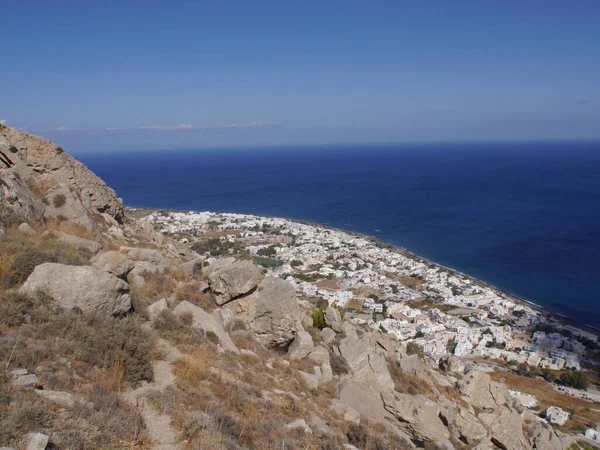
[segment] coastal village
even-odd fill
[[[580,370],[583,363],[595,365],[595,361],[586,358],[587,346],[597,344],[597,334],[568,324],[536,306],[515,298],[477,280],[370,237],[297,221],[240,214],[201,212],[168,212],[156,211],[141,219],[154,225],[156,229],[188,244],[201,243],[194,248],[207,257],[207,264],[235,249],[247,251],[263,267],[266,274],[281,277],[294,284],[297,294],[302,301],[340,307],[348,319],[394,336],[400,341],[416,345],[427,359],[439,364],[452,354],[459,360],[457,371],[464,371],[467,365],[478,364],[491,369],[499,360],[509,367],[525,367],[536,370],[557,371],[565,369]],[[555,386],[568,394],[594,401],[600,400],[600,395]],[[564,423],[568,414],[564,413],[557,420]],[[548,415],[556,417],[557,411],[551,410]],[[527,399],[525,405],[536,400]]]
[[[367,237],[333,229],[288,220],[240,214],[159,212],[146,216],[143,220],[159,226],[162,231],[174,235],[183,236],[186,243],[198,236],[213,236],[246,249],[252,256],[274,261],[265,270],[294,284],[298,295],[307,301],[322,300],[346,310],[346,317],[394,335],[401,341],[413,342],[421,346],[425,355],[434,362],[438,362],[450,354],[463,358],[479,357],[505,360],[511,364],[526,363],[530,366],[553,370],[570,369],[579,370],[586,351],[585,341],[596,341],[596,334],[561,323],[553,316],[469,277]]]

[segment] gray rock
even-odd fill
[[[168,306],[167,302],[165,298],[163,298],[153,303],[147,307],[147,311],[148,317],[151,321],[155,320],[160,314],[163,311],[167,310]]]
[[[309,425],[308,425],[304,419],[297,419],[289,423],[284,426],[285,428],[292,429],[298,428],[303,430],[304,432],[308,434],[312,434],[313,432]]]
[[[17,228],[20,233],[31,236],[36,234],[36,232],[29,224],[25,223],[21,223]]]
[[[493,382],[488,374],[480,371],[472,370],[463,377],[459,382],[458,386],[460,391],[469,398],[472,406],[486,410],[493,410],[505,404],[509,398],[508,390],[504,384]]]
[[[108,251],[94,257],[91,262],[94,267],[104,270],[113,275],[119,278],[126,279],[129,272],[133,269],[134,265],[132,261],[120,252],[114,251]]]
[[[319,383],[319,376],[302,371],[297,371],[300,376],[304,381],[307,387],[310,391],[314,391],[318,389]]]
[[[49,436],[42,433],[36,432],[32,433],[29,433],[26,438],[26,450],[45,450],[49,440]]]
[[[337,412],[341,416],[348,422],[356,423],[356,424],[360,423],[360,416],[358,412],[344,402],[338,399],[332,399],[331,402],[330,408]]]
[[[352,380],[364,383],[378,391],[393,390],[394,383],[389,372],[385,358],[377,352],[377,345],[372,339],[371,335],[366,333],[360,338],[353,329],[348,331],[347,336],[341,342],[339,348],[339,353],[346,361],[352,372]]]
[[[343,331],[342,324],[342,319],[339,310],[330,305],[326,309],[324,313],[324,318],[326,323],[334,332],[339,333]]]
[[[252,261],[244,260],[239,260],[212,271],[208,277],[208,283],[214,299],[217,305],[223,305],[242,296],[248,295],[257,288],[260,278],[261,268]]]
[[[23,376],[28,374],[28,370],[24,368],[18,368],[20,369],[16,369],[12,370],[9,372],[10,376],[15,377]]]
[[[48,390],[40,389],[35,389],[34,392],[43,397],[53,402],[57,403],[61,405],[70,407],[74,405],[76,399],[75,395],[69,392]]]
[[[182,264],[181,267],[183,272],[188,275],[192,277],[196,276],[201,273],[202,269],[203,261],[202,259],[196,259]]]
[[[13,385],[24,387],[27,386],[34,386],[39,384],[39,380],[36,374],[28,374],[26,375],[20,376],[14,380],[12,381]]]
[[[336,333],[330,328],[327,327],[322,329],[320,333],[323,340],[326,344],[330,344],[335,339]]]
[[[300,360],[307,356],[313,349],[314,345],[313,342],[312,337],[309,333],[304,331],[299,331],[296,336],[290,345],[288,349],[288,356],[290,360]]]
[[[205,332],[214,332],[219,339],[219,344],[225,349],[239,354],[239,350],[235,345],[223,327],[216,314],[208,314],[201,308],[187,301],[183,301],[178,304],[173,311],[175,315],[180,317],[185,314],[190,314],[192,318],[192,326]]]
[[[528,441],[523,432],[523,422],[519,413],[504,406],[491,413],[481,413],[477,416],[484,426],[488,429],[491,434],[491,441],[497,447],[507,449],[516,449],[529,448]]]
[[[252,332],[257,340],[266,345],[283,347],[293,340],[297,331],[304,331],[301,322],[302,313],[297,303],[294,285],[278,277],[266,277],[255,292],[248,296],[236,300],[227,304],[226,308],[232,311],[238,319],[245,323]]]
[[[40,290],[44,291],[53,298],[57,306],[62,308],[79,310],[83,312],[93,311],[105,316],[119,316],[131,311],[131,297],[129,291],[129,285],[122,280],[92,266],[74,266],[52,263],[45,263],[36,267],[19,291],[22,293],[31,294]]]
[[[329,364],[330,360],[329,352],[324,347],[319,345],[313,348],[308,355],[307,358],[311,361],[317,364],[321,365],[325,364]],[[312,338],[311,341],[312,343]]]
[[[146,286],[146,282],[144,277],[140,275],[136,274],[131,275],[133,274],[130,273],[127,277],[127,281],[132,285],[139,288],[143,288]]]
[[[64,233],[55,233],[59,234],[58,243],[62,245],[70,246],[76,248],[86,250],[94,254],[98,253],[102,247],[100,243],[86,239],[76,236],[71,235]]]
[[[415,440],[422,442],[431,442],[448,440],[450,436],[448,430],[440,417],[440,409],[438,405],[426,397],[419,395],[402,394],[393,391],[382,393],[381,396],[385,409],[390,415],[396,419],[396,425]]]

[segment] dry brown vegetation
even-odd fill
[[[47,262],[52,262],[75,265],[86,264],[91,254],[85,250],[59,244],[54,237],[38,234],[34,236],[28,236],[18,233],[9,233],[0,240],[0,288],[10,288],[19,285],[25,281],[37,265]]]
[[[555,390],[550,383],[538,378],[523,377],[513,373],[502,371],[495,371],[490,374],[494,380],[504,382],[508,388],[531,394],[535,396],[541,409],[545,410],[550,406],[558,406],[571,414],[570,418],[563,427],[559,427],[564,431],[583,431],[593,425],[600,421],[600,413],[598,413],[599,406],[591,402],[578,398],[569,396]]]

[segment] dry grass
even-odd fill
[[[71,235],[94,241],[99,241],[98,235],[97,235],[82,225],[75,223],[65,223],[61,222],[58,218],[48,218],[46,221],[46,228],[49,230],[62,232]]]
[[[207,312],[212,311],[217,307],[211,295],[207,293],[203,293],[200,289],[203,283],[197,282],[191,282],[179,287],[175,293],[175,299],[176,303],[183,301],[188,301],[200,307]]]
[[[412,395],[421,394],[427,396],[431,396],[433,388],[427,381],[415,375],[410,374],[402,370],[399,361],[388,359],[388,368],[391,376],[394,382],[394,388],[397,392]]]
[[[584,430],[594,424],[600,422],[600,413],[594,410],[600,409],[598,405],[581,399],[562,394],[554,389],[551,384],[543,380],[535,378],[523,377],[509,372],[499,371],[495,371],[490,374],[493,380],[504,382],[509,389],[516,390],[534,395],[537,399],[542,410],[546,410],[550,406],[559,406],[564,410],[571,413],[571,417],[561,429],[564,431],[571,431]]]
[[[57,182],[53,179],[46,179],[41,182],[36,181],[36,183],[31,185],[30,188],[36,199],[39,200],[46,195],[49,190],[56,186]]]

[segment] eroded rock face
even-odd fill
[[[342,333],[342,320],[341,315],[339,310],[330,305],[326,309],[324,313],[324,317],[325,321],[329,328],[331,328],[334,332],[338,333]]]
[[[133,269],[134,265],[132,261],[128,257],[117,251],[109,251],[95,257],[91,261],[93,266],[106,271],[119,278],[126,279],[128,273]]]
[[[74,192],[78,203],[82,205],[84,209],[99,213],[107,213],[121,224],[123,220],[123,210],[122,201],[118,199],[114,191],[81,163],[77,161],[69,155],[59,146],[45,139],[25,132],[0,125],[0,171],[3,179],[9,178],[8,174],[18,174],[18,183],[14,180],[3,192],[2,197],[18,195],[18,200],[11,204],[12,209],[28,217],[46,210],[45,206],[36,199],[27,186],[25,180],[29,179],[37,186],[57,186],[57,193],[64,193],[59,189],[66,189],[69,193]],[[47,210],[51,213],[55,207],[53,201]],[[66,217],[70,206],[67,205],[64,216]],[[56,202],[59,206],[63,202]],[[61,188],[58,183],[64,184]]]
[[[249,294],[257,288],[260,279],[261,269],[252,261],[240,260],[235,261],[212,270],[208,276],[208,282],[210,290],[217,305],[222,305],[238,298]]]
[[[224,329],[220,321],[217,313],[210,314],[206,312],[201,308],[187,301],[180,302],[174,309],[173,313],[180,317],[186,314],[190,315],[192,319],[192,326],[197,329],[201,330],[205,333],[212,332],[219,338],[219,343],[225,350],[229,350],[235,353],[239,353],[239,349],[235,345],[228,334]]]
[[[297,332],[303,331],[302,322],[302,313],[297,303],[294,286],[281,278],[273,277],[266,277],[252,294],[229,303],[225,306],[234,313],[237,319],[243,321],[254,334],[256,339],[269,346],[285,346],[293,340]]]
[[[23,293],[34,294],[40,289],[51,296],[59,307],[70,310],[78,310],[84,312],[96,312],[105,316],[121,316],[131,310],[131,298],[128,284],[122,280],[105,271],[92,266],[74,266],[52,263],[45,263],[36,267],[19,291]]]
[[[299,331],[296,336],[290,345],[288,351],[288,357],[292,360],[298,360],[302,359],[308,355],[312,351],[314,346],[312,337],[309,333],[304,331]]]
[[[342,340],[339,346],[339,353],[346,361],[352,372],[352,380],[364,383],[380,392],[394,389],[394,383],[389,372],[385,358],[377,352],[376,345],[369,333],[359,338],[355,330],[349,330],[346,337]]]
[[[458,385],[461,392],[470,399],[470,402],[473,407],[485,410],[494,410],[505,404],[510,397],[506,386],[500,383],[492,381],[489,375],[483,372],[474,370],[465,375],[460,381]]]
[[[412,440],[420,442],[432,442],[445,440],[450,437],[448,430],[440,417],[440,408],[436,403],[421,395],[416,395],[402,394],[395,392],[386,392],[381,394],[385,410],[397,419],[397,425],[409,435],[410,435]]]

